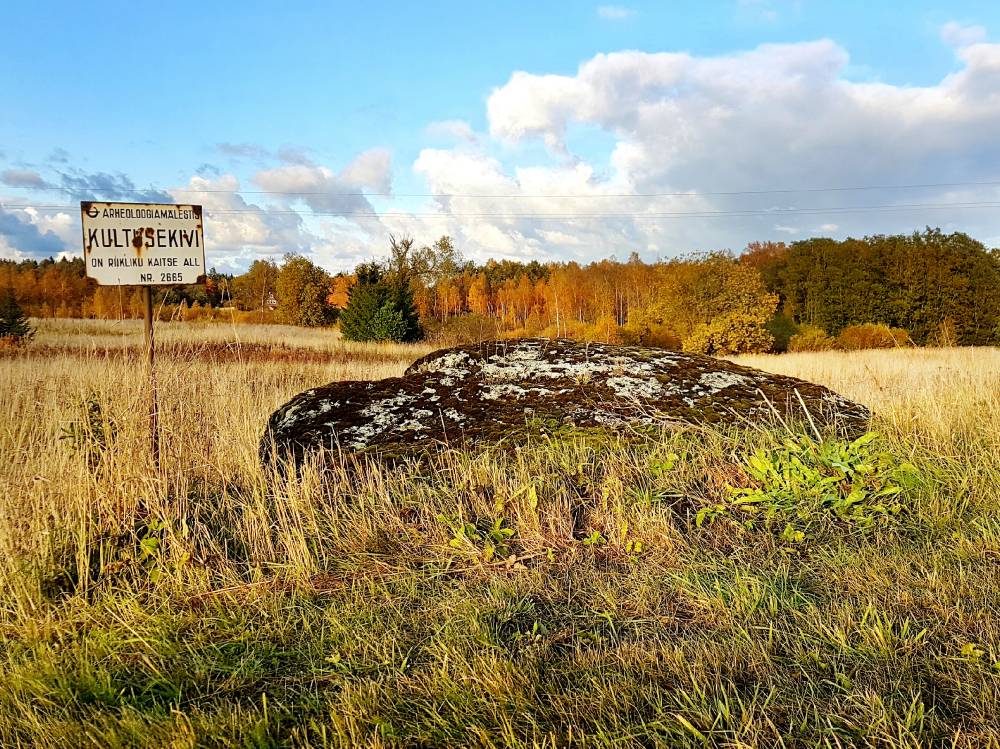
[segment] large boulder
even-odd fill
[[[299,461],[309,451],[321,448],[351,453],[368,451],[388,458],[414,455],[444,445],[490,444],[519,438],[535,425],[568,426],[614,429],[673,423],[719,426],[773,421],[807,423],[817,428],[856,433],[867,428],[868,410],[822,386],[745,367],[724,360],[660,349],[541,339],[517,339],[486,342],[437,351],[413,363],[401,377],[372,382],[336,382],[301,393],[273,413],[261,443],[261,456],[267,461],[276,449],[278,456]]]

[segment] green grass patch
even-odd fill
[[[957,460],[871,435],[851,442],[775,434],[682,431],[637,437],[549,435],[517,450],[447,454],[417,464],[227,484],[203,480],[174,495],[186,501],[150,514],[110,563],[73,576],[110,537],[98,518],[82,546],[51,556],[49,574],[61,569],[71,582],[54,592],[38,585],[29,603],[5,610],[0,643],[0,743],[6,746],[359,746],[608,747],[691,746],[997,746],[1000,705],[1000,598],[996,568],[1000,537],[996,498],[981,496],[944,507],[941,493],[970,494]]]

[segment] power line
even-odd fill
[[[238,190],[198,188],[116,188],[112,190],[95,190],[96,194],[109,193],[158,193],[267,195],[291,197],[374,197],[397,198],[464,198],[487,199],[608,199],[725,196],[769,195],[807,193],[931,189],[966,187],[987,187],[1000,186],[1000,181],[981,181],[977,182],[952,182],[879,185],[781,188],[758,190],[658,192],[640,193],[558,194],[542,193],[491,194],[487,193],[396,193],[379,191],[363,192]],[[42,187],[23,185],[7,185],[5,189],[66,192],[78,194],[85,191],[75,187],[48,185]]]
[[[288,209],[206,209],[205,214],[211,216],[245,215],[264,216],[285,215],[331,217],[348,219],[361,218],[482,218],[548,220],[622,219],[641,220],[800,215],[815,215],[923,210],[1000,208],[1000,201],[981,201],[976,202],[919,203],[909,204],[883,204],[850,206],[721,210],[717,211],[641,212],[591,213],[584,212],[558,213],[466,212],[389,212],[303,211]],[[11,209],[27,209],[51,211],[76,211],[80,209],[75,205],[40,205],[0,203],[0,207]]]

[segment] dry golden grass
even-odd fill
[[[750,355],[733,358],[738,363],[776,373],[793,376],[823,384],[848,397],[863,403],[873,410],[883,428],[923,439],[932,436],[946,441],[962,434],[975,434],[983,437],[995,456],[1000,457],[1000,394],[1000,348],[906,348],[845,352],[833,351],[778,355]]]
[[[729,485],[747,481],[747,453],[779,454],[784,435],[679,431],[637,442],[606,435],[541,435],[517,451],[447,454],[430,464],[383,470],[370,465],[284,479],[258,466],[257,443],[269,412],[296,392],[336,379],[369,379],[397,375],[428,347],[347,345],[334,333],[272,326],[162,324],[158,375],[165,458],[159,475],[149,461],[141,329],[138,323],[46,321],[30,348],[0,356],[0,744],[6,746],[565,746],[1000,746],[995,718],[1000,706],[1000,349],[904,350],[738,358],[741,363],[817,381],[872,406],[884,464],[913,463],[921,480],[903,493],[904,513],[867,529],[821,515],[803,517],[804,542],[782,540],[781,525],[695,524],[696,511],[724,500]],[[290,359],[287,350],[312,352],[313,358]]]
[[[356,355],[359,360],[375,358],[407,358],[412,351],[430,351],[430,347],[389,344],[356,343],[344,340],[335,328],[309,328],[281,325],[229,324],[221,322],[199,321],[195,322],[158,322],[156,326],[157,345],[164,348],[189,350],[202,345],[268,347],[277,349],[286,347],[331,353],[347,353]],[[48,318],[34,321],[37,331],[35,347],[46,348],[99,351],[143,347],[143,323],[139,320],[81,320]]]

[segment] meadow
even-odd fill
[[[35,342],[0,356],[0,746],[130,746],[835,747],[1000,746],[1000,348],[908,349],[737,357],[743,364],[819,382],[871,407],[873,434],[855,443],[753,427],[725,432],[688,427],[641,435],[539,432],[514,449],[454,450],[393,468],[341,459],[288,476],[258,463],[257,446],[268,414],[293,394],[330,380],[393,377],[430,346],[349,344],[332,331],[213,323],[160,323],[157,373],[164,459],[158,472],[149,457],[141,322],[41,320]]]

